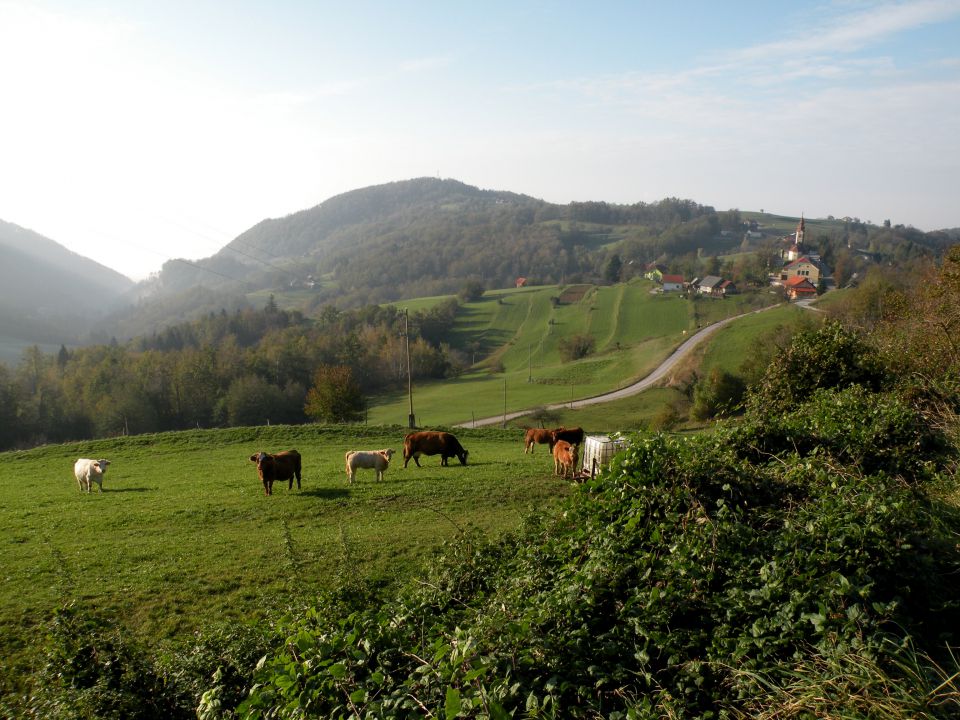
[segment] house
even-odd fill
[[[826,277],[830,274],[828,268],[820,261],[818,257],[811,255],[804,255],[791,262],[788,262],[782,269],[780,275],[780,280],[782,283],[794,277],[803,277],[807,279],[816,287],[819,283],[821,277]]]
[[[700,294],[714,296],[723,296],[720,287],[723,282],[723,278],[716,276],[710,276],[708,275],[701,279],[696,286],[696,291]]]
[[[683,279],[683,275],[677,275],[663,274],[661,280],[663,292],[682,291],[685,289],[686,284]]]
[[[735,284],[730,280],[723,280],[719,287],[720,293],[724,296],[737,294],[739,292]]]
[[[527,281],[527,277],[517,277],[515,283],[516,288],[520,288],[525,286]]]
[[[810,280],[802,276],[794,276],[783,282],[787,297],[791,300],[796,300],[806,298],[814,298],[817,294],[816,286],[811,283]]]

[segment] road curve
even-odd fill
[[[710,325],[696,332],[686,340],[652,372],[638,382],[618,390],[582,399],[547,405],[546,410],[573,409],[624,398],[637,394],[654,386],[662,379],[697,346],[725,325],[742,318],[780,306],[775,304],[763,308],[729,318]],[[502,423],[529,414],[533,409],[527,409],[457,424],[457,427],[469,428],[486,426]]]

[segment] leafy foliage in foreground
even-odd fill
[[[284,627],[282,647],[260,661],[251,693],[237,711],[241,717],[610,717],[733,717],[776,704],[787,716],[795,695],[812,686],[821,689],[797,701],[797,716],[833,715],[900,717],[955,717],[960,710],[957,675],[940,674],[930,657],[942,656],[960,628],[960,553],[954,537],[959,521],[925,491],[954,458],[952,449],[920,413],[894,395],[856,381],[873,360],[865,346],[831,326],[797,339],[811,364],[834,359],[841,348],[850,362],[826,384],[780,413],[749,412],[744,422],[695,439],[637,436],[606,473],[585,485],[557,518],[532,518],[516,536],[489,546],[461,540],[423,582],[413,584],[393,602],[343,613],[325,605]],[[219,685],[205,695],[200,715],[216,718],[223,707]]]

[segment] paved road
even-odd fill
[[[638,382],[624,388],[597,396],[545,406],[549,410],[577,408],[624,398],[637,394],[656,385],[662,379],[697,346],[722,327],[741,318],[768,310],[779,305],[773,305],[720,321],[700,330],[692,335],[686,340],[650,374]],[[528,409],[476,420],[459,424],[458,427],[481,427],[505,422],[530,413],[532,409]]]

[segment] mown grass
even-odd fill
[[[215,623],[275,617],[289,606],[347,578],[389,584],[414,572],[444,541],[471,529],[493,537],[512,528],[532,509],[546,508],[568,492],[569,484],[554,477],[547,458],[524,456],[518,431],[460,430],[456,433],[470,453],[469,465],[441,467],[437,457],[422,459],[422,469],[396,458],[380,484],[369,471],[361,471],[354,485],[347,484],[343,454],[348,449],[402,448],[403,427],[278,426],[159,434],[47,447],[0,454],[0,540],[4,544],[3,582],[0,586],[0,651],[8,670],[31,655],[39,626],[58,607],[73,601],[96,608],[136,635],[151,641],[182,637]],[[277,451],[294,447],[304,456],[303,489],[277,484],[271,497],[266,497],[249,456],[258,450]],[[102,494],[80,492],[71,470],[79,456],[111,459]]]

